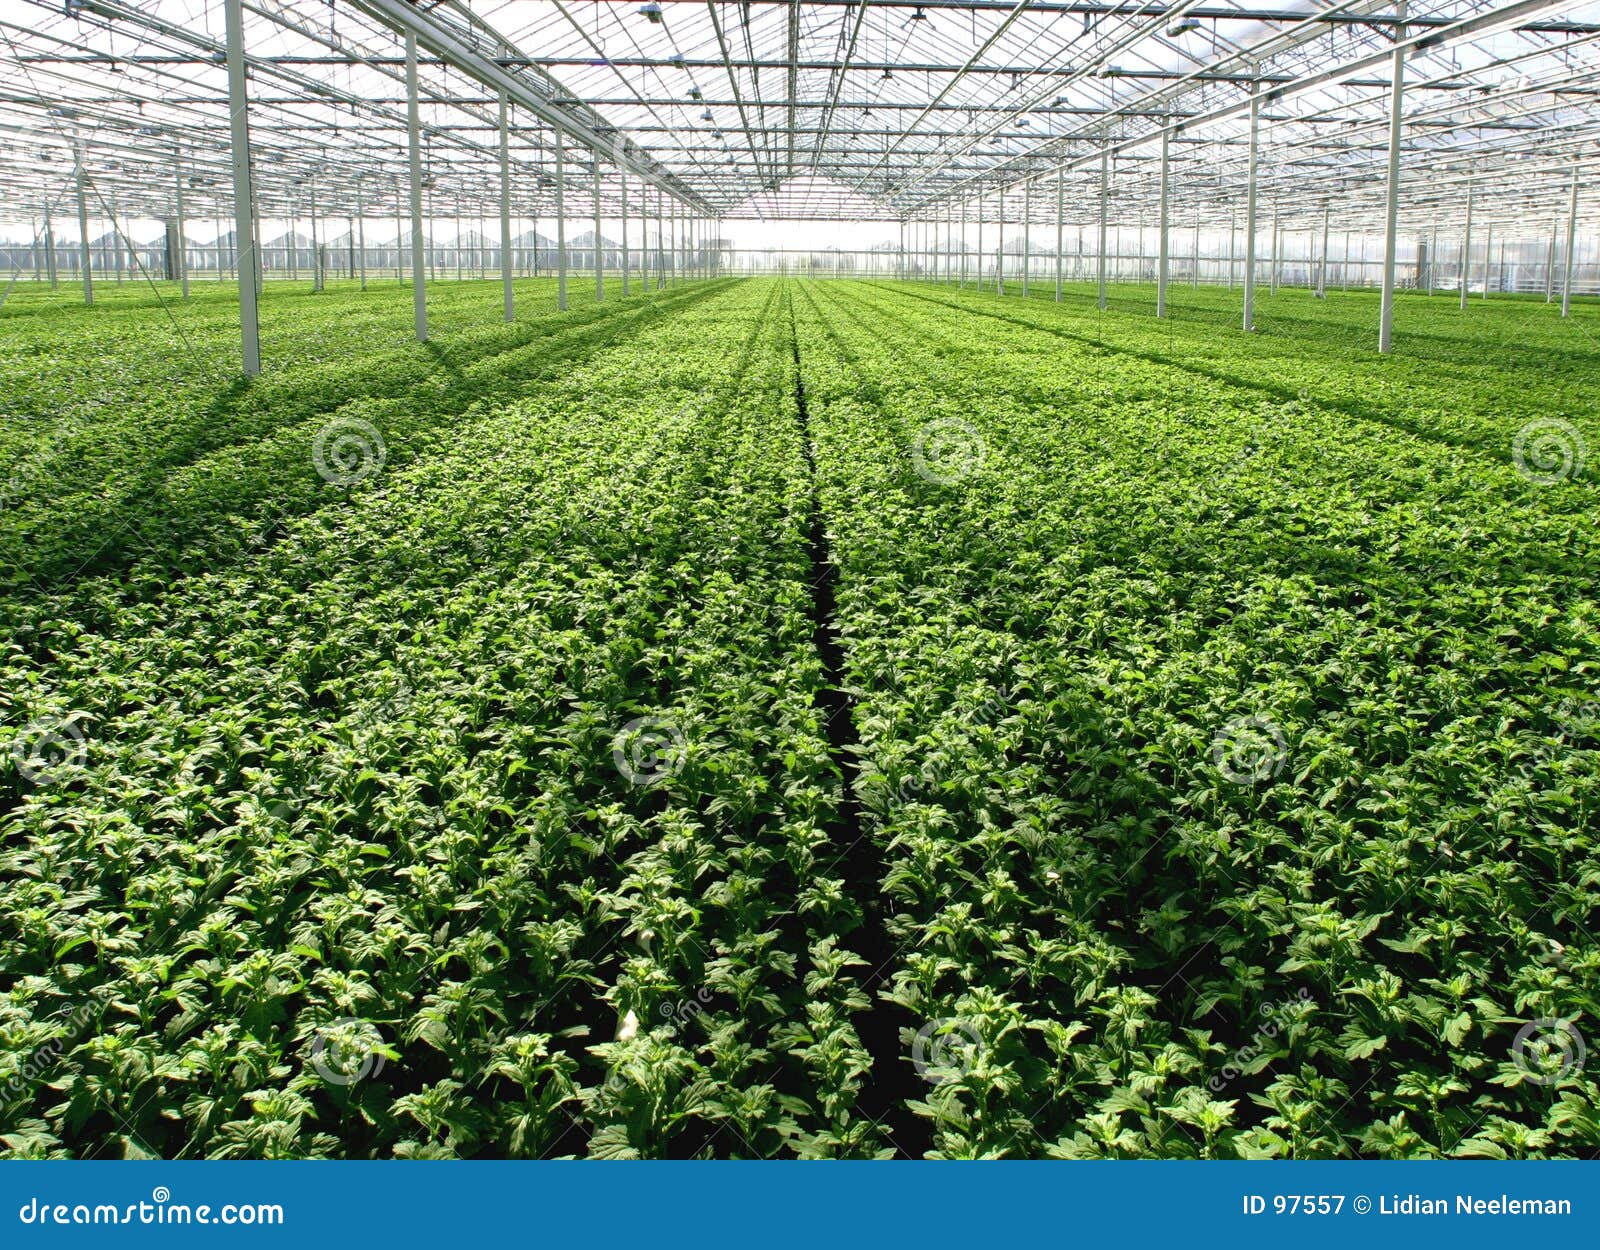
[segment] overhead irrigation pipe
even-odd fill
[[[1260,104],[1277,102],[1305,92],[1342,84],[1364,73],[1386,67],[1396,51],[1407,54],[1425,49],[1446,47],[1464,41],[1483,38],[1527,25],[1527,19],[1537,14],[1576,7],[1585,0],[1521,0],[1508,6],[1440,26],[1431,26],[1392,45],[1337,66],[1283,82],[1272,82],[1261,87]],[[1256,96],[1252,95],[1112,144],[1112,154],[1119,154],[1157,140],[1164,129],[1176,136],[1187,129],[1197,129],[1249,113]],[[1096,152],[1063,161],[1067,171],[1089,168],[1099,156]]]
[[[226,48],[203,34],[164,22],[147,13],[107,0],[83,0],[83,8],[111,21],[130,24],[202,50],[214,59],[226,63]],[[405,115],[375,105],[358,97],[310,78],[290,72],[272,59],[253,56],[245,52],[245,63],[248,72],[274,76],[312,96],[356,109],[365,109],[394,123],[398,130],[406,127]],[[459,137],[456,142],[487,157],[493,150]],[[282,17],[251,4],[250,9],[281,25]],[[253,138],[255,148],[260,149],[266,146]],[[245,6],[241,3],[241,20]],[[270,168],[272,162],[262,162]]]
[[[945,154],[943,164],[926,171],[906,186],[898,189],[901,193],[913,190],[923,181],[968,151],[991,138],[1006,125],[1023,115],[1032,111],[1049,95],[1069,88],[1093,76],[1093,69],[1087,63],[1062,75],[1051,73],[1049,82],[1021,105],[1003,111],[1000,120],[986,130],[972,135],[960,146]],[[1183,4],[1167,9],[1152,22],[1134,26],[1112,40],[1110,46],[1095,54],[1095,61],[1100,66],[1106,65],[1109,59],[1130,48],[1172,18],[1186,16],[1201,0],[1186,0]],[[1157,104],[1163,95],[1174,95],[1186,78],[1150,93],[1146,100]],[[1112,114],[1101,113],[1102,118]]]
[[[731,62],[730,54],[715,5],[715,0],[707,0],[707,6],[729,80],[742,129],[756,167],[758,180],[765,181],[758,152],[754,133],[750,124],[739,83]]]
[[[1466,40],[1486,38],[1523,24],[1525,18],[1538,13],[1575,7],[1585,0],[1521,0],[1504,8],[1400,39],[1389,48],[1366,55],[1346,64],[1262,89],[1260,99],[1263,104],[1279,101],[1307,91],[1340,84],[1360,74],[1382,67],[1398,53],[1404,55],[1431,48],[1441,48]],[[1168,128],[1175,134],[1236,117],[1251,110],[1251,97],[1193,116]],[[1158,131],[1116,143],[1113,150],[1118,152],[1140,146],[1160,136]],[[1082,167],[1089,158],[1080,158],[1068,168]]]
[[[515,64],[540,76],[550,90],[568,98],[569,102],[581,110],[591,128],[602,134],[617,134],[617,151],[625,150],[628,141],[589,104],[566,90],[543,66],[556,62],[550,61],[540,62],[525,55],[460,0],[438,0],[439,5],[447,3],[461,14],[470,26],[477,28],[507,51],[508,56],[496,63],[508,66]],[[561,0],[550,0],[556,10],[593,54],[593,58],[573,63],[588,66],[597,62],[611,69],[621,83],[632,91],[636,100],[642,100],[641,95],[621,72],[619,65],[627,62],[609,56]],[[681,179],[667,173],[658,161],[648,164],[659,185],[677,184],[672,193],[681,203],[693,194]],[[693,151],[685,148],[690,160],[699,162]],[[652,108],[651,113],[660,121],[665,121]],[[700,206],[711,211],[703,200]],[[659,72],[659,63],[653,67]]]
[[[692,199],[701,210],[709,212],[711,208],[686,188],[672,186],[667,176],[647,163],[635,160],[621,136],[611,142],[599,133],[596,123],[603,124],[596,114],[595,124],[575,111],[560,107],[552,98],[532,89],[523,79],[501,67],[459,35],[429,14],[402,0],[351,0],[352,5],[401,33],[410,36],[442,60],[494,91],[502,91],[512,100],[597,155],[606,155],[620,167],[628,168],[675,199]]]
[[[988,37],[972,54],[962,66],[953,73],[950,79],[904,130],[895,143],[886,146],[880,157],[851,186],[859,192],[867,180],[932,111],[960,82],[967,72],[976,65],[984,53],[1009,31],[1010,27],[1021,17],[1028,6],[1030,0],[1018,0],[1004,19]]]
[[[860,0],[847,45],[837,65],[832,68],[827,96],[828,100],[823,115],[823,120],[813,152],[813,164],[819,162],[823,147],[831,131],[834,114],[839,106],[839,99],[843,89],[845,75],[852,59],[864,24],[869,0]]]

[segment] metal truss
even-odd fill
[[[1130,3],[981,0],[663,0],[248,0],[243,27],[256,197],[265,216],[301,215],[314,193],[324,215],[382,214],[408,176],[404,31],[417,36],[425,204],[430,216],[491,213],[499,198],[498,101],[507,96],[513,212],[528,219],[553,212],[556,133],[560,130],[568,195],[619,214],[623,170],[641,187],[700,218],[942,219],[987,195],[1010,217],[1054,214],[1053,197],[1032,192],[1065,169],[1064,214],[1081,219],[1096,212],[1099,163],[1109,155],[1116,212],[1154,212],[1159,152],[1167,135],[1173,213],[1224,216],[1245,194],[1251,100],[1258,115],[1257,194],[1293,218],[1372,223],[1384,200],[1393,52],[1402,50],[1401,224],[1460,220],[1471,181],[1502,220],[1546,219],[1574,176],[1587,189],[1600,160],[1600,6],[1547,0],[1394,4],[1394,0]],[[179,162],[194,213],[227,211],[231,180],[223,0],[0,0],[0,199],[12,215],[34,216],[67,189],[78,149],[99,196],[123,214],[160,218],[173,214]]]

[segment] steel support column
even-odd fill
[[[53,218],[50,204],[47,200],[44,206],[44,224],[46,275],[53,291],[58,288],[58,272],[55,237],[53,227]]]
[[[1169,149],[1170,131],[1165,128],[1162,132],[1159,162],[1159,176],[1160,180],[1159,201],[1158,283],[1156,316],[1164,319],[1167,315],[1167,298],[1169,275]]]
[[[1064,238],[1064,199],[1065,167],[1058,167],[1056,183],[1055,278],[1055,302],[1061,302],[1063,296]]]
[[[75,142],[75,159],[76,163],[75,180],[77,214],[80,236],[80,260],[85,302],[86,306],[92,306],[94,302],[92,271],[92,252],[88,226],[85,168],[81,143]]]
[[[1493,245],[1493,220],[1491,219],[1486,226],[1485,235],[1485,251],[1483,267],[1482,290],[1481,298],[1486,301],[1489,295]]]
[[[630,259],[628,209],[628,185],[626,168],[621,168],[620,173],[621,220],[622,295],[626,299],[630,294]]]
[[[421,343],[428,339],[425,262],[422,205],[422,168],[416,35],[408,33],[405,39],[405,71],[407,102],[410,213],[411,217],[413,294],[415,337]]]
[[[503,294],[503,317],[509,323],[515,319],[514,274],[510,196],[511,190],[509,146],[509,97],[502,90],[499,94],[498,122],[500,189],[499,204],[500,226],[500,264]]]
[[[1280,226],[1280,201],[1274,196],[1272,223],[1272,235],[1269,274],[1269,291],[1274,297],[1278,294],[1280,282],[1280,263],[1282,238]]]
[[[1393,320],[1398,240],[1398,224],[1400,185],[1400,156],[1403,116],[1404,49],[1397,48],[1392,55],[1385,222],[1385,233],[1378,352],[1389,355],[1393,349]],[[1403,26],[1395,28],[1396,38],[1403,40],[1406,32]],[[1399,16],[1404,16],[1405,7],[1403,1],[1398,7]]]
[[[1004,257],[1005,193],[1003,188],[997,191],[996,221],[997,227],[996,275],[995,288],[997,295],[1004,295]]]
[[[1554,280],[1560,223],[1559,215],[1553,218],[1546,258],[1544,299],[1547,304],[1553,303],[1554,289]]]
[[[181,147],[174,147],[175,201],[177,232],[177,247],[174,258],[176,274],[179,280],[182,298],[189,299],[190,287],[186,248],[186,220],[184,194],[184,180]],[[48,232],[49,222],[47,207],[46,214],[46,227]]]
[[[1566,247],[1564,261],[1564,269],[1561,314],[1563,318],[1570,317],[1574,270],[1579,180],[1579,169],[1575,162],[1571,182]]]
[[[1258,181],[1259,125],[1260,106],[1259,83],[1252,83],[1249,113],[1248,162],[1246,214],[1245,267],[1243,278],[1243,329],[1248,332],[1254,330],[1255,267],[1256,263],[1256,224]]]
[[[313,290],[319,292],[325,289],[325,277],[322,250],[320,241],[316,184],[314,180],[310,183],[310,207]]]
[[[1031,265],[1031,197],[1032,179],[1024,184],[1024,200],[1022,250],[1021,295],[1026,299],[1029,292],[1029,272]]]
[[[565,135],[561,127],[556,126],[553,133],[555,149],[555,180],[556,202],[555,206],[558,280],[558,309],[563,311],[568,308],[567,279],[568,275],[568,258],[566,244],[565,213]]]
[[[602,215],[599,159],[595,157],[591,164],[593,204],[593,231],[594,271],[597,305],[604,302],[604,260],[602,240]]]
[[[261,368],[258,311],[259,278],[257,245],[254,228],[254,196],[247,108],[248,94],[243,38],[242,0],[225,0],[226,58],[228,71],[232,166],[235,209],[235,245],[238,262],[243,372],[247,377],[259,374]]]
[[[1097,305],[1103,311],[1107,306],[1107,244],[1109,181],[1109,151],[1103,147],[1100,170],[1098,248],[1098,292]]]
[[[1331,212],[1331,205],[1325,201],[1319,258],[1316,294],[1318,298],[1326,298],[1326,283],[1328,259],[1329,231]]]

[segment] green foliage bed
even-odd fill
[[[1227,292],[1182,292],[1164,324],[1130,288],[1103,314],[1077,289],[1060,304],[933,285],[772,281],[702,283],[555,313],[534,283],[517,324],[496,325],[494,284],[444,286],[439,342],[406,345],[400,290],[280,296],[279,335],[304,351],[249,385],[231,382],[226,300],[211,294],[172,314],[132,293],[85,312],[25,292],[0,313],[0,622],[0,1141],[11,1156],[1105,1157],[1570,1156],[1600,1151],[1596,1040],[1599,569],[1592,399],[1600,374],[1594,309],[1561,323],[1541,302],[1402,301],[1397,357],[1367,351],[1368,296],[1264,299],[1260,334],[1236,332]]]

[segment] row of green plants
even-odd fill
[[[1543,366],[1484,373],[1453,410],[1437,367],[1351,357],[1344,329],[1303,320],[1300,372],[1277,337],[1226,332],[1199,307],[1177,323],[912,283],[710,283],[409,348],[284,369],[247,387],[104,413],[58,471],[31,479],[0,527],[14,574],[0,593],[0,1142],[10,1156],[1269,1157],[1583,1154],[1600,1145],[1593,1071],[1596,757],[1594,489],[1571,396],[1593,372],[1552,329]],[[1554,468],[1517,439],[1526,422],[1560,416]],[[301,304],[310,327],[341,293]]]
[[[1277,365],[1267,386],[1255,341],[1236,336],[1227,375],[1148,348],[1165,330],[1084,310],[907,287],[809,284],[798,294],[796,322],[824,506],[840,571],[839,612],[861,739],[857,787],[884,859],[897,961],[881,992],[927,1023],[905,1056],[938,1059],[914,1108],[945,1157],[1565,1155],[1600,1143],[1596,1076],[1584,1068],[1583,1033],[1594,1029],[1600,875],[1593,866],[1600,718],[1594,717],[1597,562],[1592,478],[1534,481],[1508,453],[1524,413],[1564,411],[1546,395],[1516,394],[1499,413],[1499,447],[1474,446],[1496,411],[1492,396],[1458,425],[1440,410],[1405,413],[1423,432],[1346,403],[1384,366],[1349,367],[1325,403],[1316,366],[1303,385]]]
[[[161,585],[175,573],[214,560],[230,521],[254,521],[267,507],[280,516],[338,498],[355,466],[339,466],[339,428],[389,427],[382,454],[403,457],[420,452],[427,433],[457,420],[480,400],[502,398],[529,381],[548,376],[666,307],[697,298],[707,288],[682,288],[648,299],[640,297],[472,329],[431,342],[351,353],[350,348],[248,381],[220,379],[227,356],[186,343],[154,351],[149,337],[162,335],[162,312],[143,308],[142,331],[117,346],[109,374],[126,384],[124,361],[162,361],[172,384],[133,371],[129,395],[105,388],[102,374],[73,364],[61,343],[47,356],[52,372],[72,379],[98,411],[52,399],[48,415],[18,415],[17,406],[37,402],[23,373],[5,383],[8,446],[0,450],[0,475],[7,503],[0,525],[0,595],[56,590],[65,582],[145,565],[136,579]],[[311,324],[370,326],[376,313],[356,291],[301,297]],[[97,310],[76,309],[71,324],[99,343],[109,332]],[[278,466],[296,463],[305,471],[287,494]],[[305,450],[329,424],[317,462]],[[277,493],[264,501],[259,488],[269,482]]]
[[[2,817],[0,1140],[14,1156],[863,1155],[879,1150],[872,1124],[852,1112],[867,1063],[851,1019],[869,1005],[837,933],[854,905],[830,876],[840,781],[818,714],[808,534],[812,490],[794,406],[792,339],[775,288],[711,290],[463,425],[402,467],[393,461],[348,488],[348,499],[287,519],[269,543],[110,612],[101,628],[57,628],[44,655],[8,645],[0,687],[8,738],[0,762]],[[299,469],[266,461],[262,497],[293,489]]]

